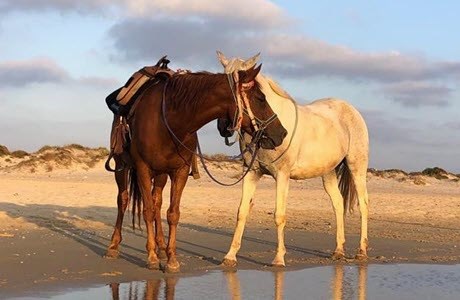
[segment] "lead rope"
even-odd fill
[[[225,186],[233,186],[239,183],[251,170],[256,160],[257,153],[259,149],[260,148],[255,145],[255,149],[253,153],[251,153],[252,157],[249,165],[247,169],[246,169],[238,180],[232,183],[225,183],[220,181],[213,176],[208,169],[205,163],[204,159],[205,159],[202,153],[200,145],[198,140],[197,147],[201,163],[202,163],[204,169],[208,176],[215,182],[220,185]],[[241,154],[242,159],[244,160],[243,155],[246,151],[251,152],[250,150],[245,150],[250,148],[250,143],[248,146]],[[243,167],[244,169],[244,164]]]

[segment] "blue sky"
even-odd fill
[[[302,104],[318,98],[333,96],[347,99],[363,113],[369,128],[371,140],[371,167],[419,170],[429,166],[438,166],[460,173],[460,91],[460,41],[455,34],[460,25],[460,3],[453,1],[393,1],[385,4],[380,1],[298,1],[236,0],[232,1],[110,0],[0,0],[0,143],[12,149],[36,150],[46,144],[58,145],[76,143],[92,146],[107,146],[111,115],[104,103],[105,96],[124,83],[134,70],[152,63],[166,53],[172,61],[171,67],[197,70],[222,71],[214,51],[220,49],[229,56],[249,56],[262,51],[263,72],[273,77]],[[237,152],[215,142],[219,139],[213,123],[199,132],[206,152]]]

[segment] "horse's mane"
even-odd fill
[[[207,91],[212,89],[222,82],[223,76],[217,76],[224,74],[206,72],[205,71],[190,73],[178,74],[171,77],[168,82],[167,92],[168,104],[175,109],[179,108],[179,107],[187,109],[195,110],[199,107],[204,95]]]
[[[289,100],[295,101],[290,94],[280,87],[278,83],[277,83],[271,78],[267,76],[260,74],[256,77],[256,79],[262,88],[263,90],[265,85],[264,83],[266,82],[271,90],[271,91],[280,96],[284,98],[291,99]]]

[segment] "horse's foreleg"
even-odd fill
[[[171,187],[170,204],[169,208],[167,212],[167,219],[169,227],[169,237],[167,249],[168,261],[165,270],[168,272],[179,272],[180,268],[180,265],[176,257],[176,235],[177,225],[179,221],[180,215],[180,201],[182,193],[188,178],[189,166],[184,166],[176,171],[171,177]]]
[[[157,254],[160,259],[167,259],[166,250],[166,245],[163,231],[162,226],[161,215],[162,199],[162,195],[163,189],[167,181],[167,174],[162,174],[154,177],[154,185],[152,193],[154,201],[155,209],[155,231],[156,241],[158,249]]]
[[[239,206],[237,219],[237,223],[234,234],[232,242],[229,250],[227,254],[226,254],[222,263],[224,266],[231,267],[235,267],[237,263],[236,255],[239,250],[241,246],[241,242],[247,217],[249,213],[250,207],[251,202],[256,189],[256,185],[262,175],[259,171],[250,171],[243,180],[243,185],[241,201]]]
[[[122,240],[122,236],[121,232],[124,215],[129,201],[129,197],[127,188],[128,176],[128,169],[123,169],[125,170],[115,172],[115,177],[118,188],[117,205],[118,211],[117,218],[113,234],[112,235],[111,242],[109,246],[105,255],[106,258],[117,258],[119,254],[118,247]]]
[[[287,197],[289,185],[289,175],[281,172],[277,173],[276,182],[277,189],[276,194],[276,200],[275,213],[274,215],[275,219],[275,223],[277,227],[278,243],[277,252],[275,257],[271,264],[274,266],[285,266],[285,262],[284,257],[286,252],[284,240],[284,230],[286,222],[286,207]]]
[[[340,259],[345,256],[344,247],[345,242],[344,223],[344,205],[343,198],[339,190],[337,177],[335,169],[322,177],[323,181],[323,185],[332,202],[336,218],[337,233],[336,234],[336,248],[332,256],[332,259]]]
[[[143,214],[144,220],[146,224],[147,234],[147,239],[146,248],[148,253],[147,264],[148,269],[159,269],[159,260],[157,256],[155,251],[156,247],[153,224],[154,219],[155,209],[151,192],[152,183],[151,182],[151,173],[149,168],[146,165],[142,164],[137,167],[137,181],[141,194],[143,202]]]

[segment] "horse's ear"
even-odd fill
[[[261,69],[262,65],[261,63],[259,66],[248,69],[250,70],[244,71],[240,71],[239,77],[241,82],[246,83],[253,81],[259,73]]]
[[[224,68],[228,65],[229,61],[224,55],[223,53],[218,50],[216,52],[219,60],[223,66]]]
[[[248,70],[256,65],[258,59],[261,53],[260,52],[258,53],[252,57],[243,62],[241,68],[243,70]]]

